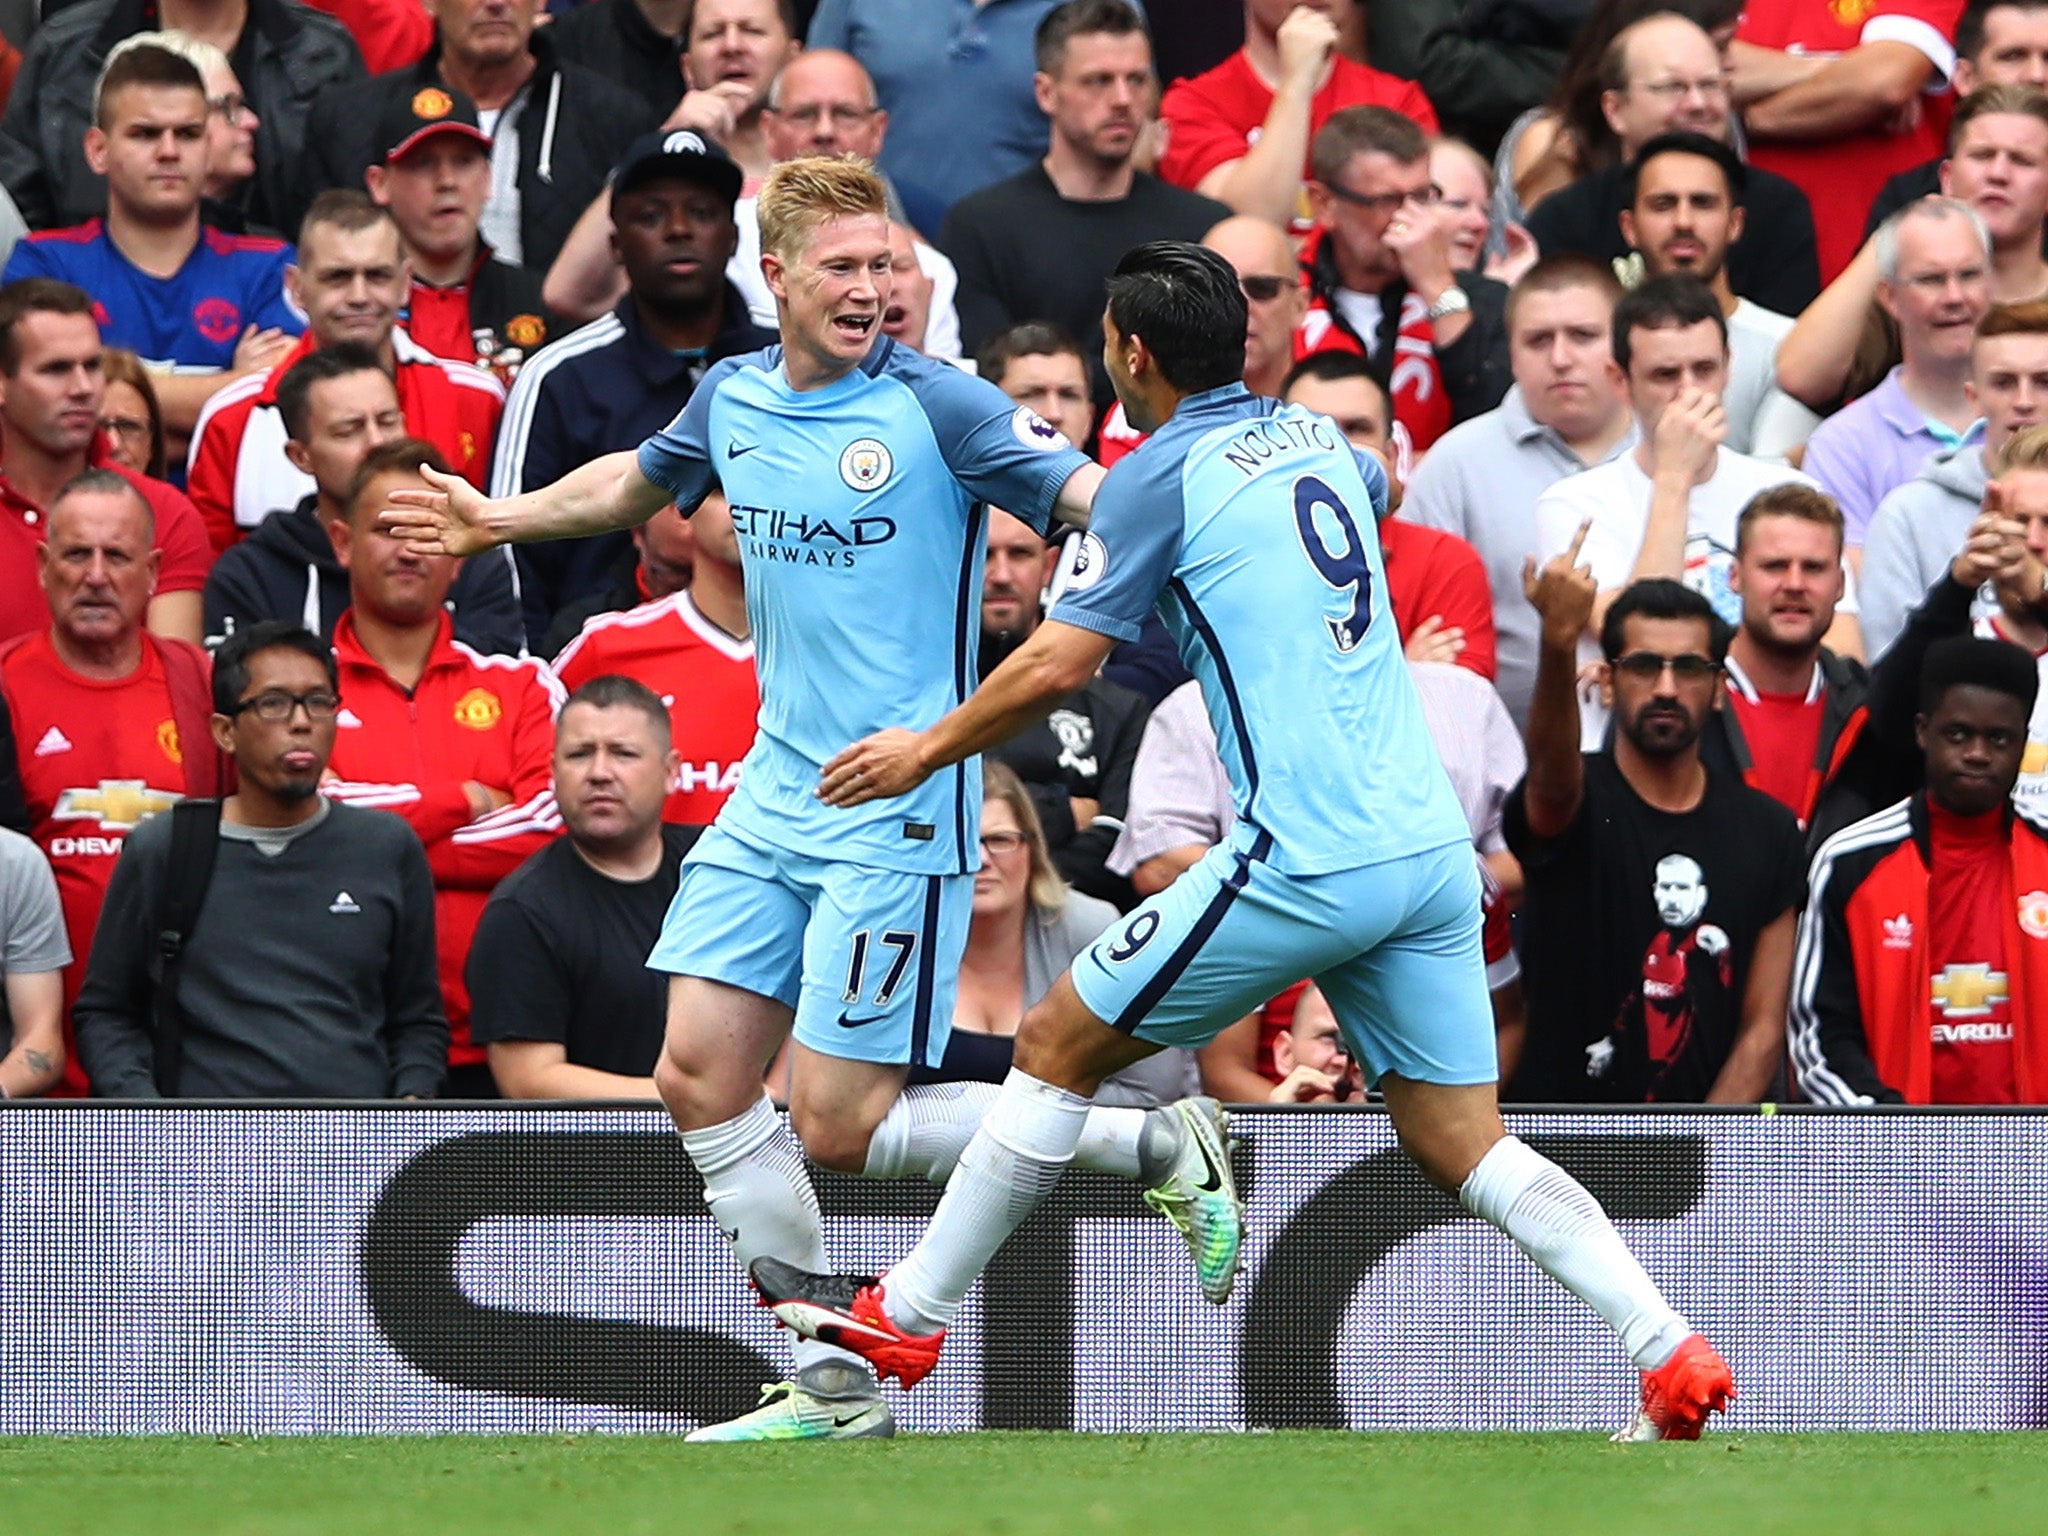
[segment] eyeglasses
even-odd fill
[[[258,720],[272,725],[288,722],[298,708],[303,707],[310,721],[320,722],[335,719],[340,707],[340,698],[334,693],[323,689],[299,695],[277,690],[268,690],[251,698],[239,702],[227,712],[233,718],[246,712],[254,714]]]
[[[995,855],[1006,855],[1014,853],[1025,845],[1026,838],[1023,832],[1001,830],[980,834],[980,846],[987,852]]]
[[[1270,274],[1251,274],[1239,276],[1239,285],[1248,301],[1260,303],[1269,303],[1281,296],[1289,287],[1297,285],[1294,279]]]
[[[245,116],[254,115],[245,96],[235,93],[228,93],[206,98],[209,112],[219,114],[231,126],[241,122]]]
[[[810,105],[791,109],[771,109],[779,118],[807,129],[816,127],[821,118],[827,118],[835,128],[848,129],[859,127],[873,118],[877,109],[866,109],[843,105],[831,106]]]
[[[99,429],[127,441],[140,441],[148,439],[152,430],[151,422],[141,419],[109,416],[100,418],[98,425]]]
[[[1331,183],[1323,183],[1326,191],[1339,201],[1376,214],[1391,214],[1405,204],[1421,207],[1432,207],[1442,199],[1442,189],[1434,184],[1406,192],[1396,192],[1380,194],[1361,194]]]
[[[1696,94],[1710,101],[1726,98],[1728,87],[1725,78],[1718,76],[1691,80],[1673,79],[1642,83],[1640,89],[1654,98],[1667,103]]]
[[[1713,679],[1723,668],[1707,656],[1691,653],[1668,657],[1652,652],[1636,652],[1620,657],[1611,664],[1615,671],[1638,681],[1653,682],[1659,680],[1667,668],[1678,683],[1695,686]]]

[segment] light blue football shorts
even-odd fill
[[[777,850],[713,825],[690,850],[648,966],[660,972],[705,978],[778,1000],[795,1010],[794,1037],[808,1048],[836,1058],[886,1064],[939,1064],[949,1037],[971,909],[973,876],[906,874]]]
[[[1110,1027],[1157,1045],[1196,1048],[1304,976],[1321,987],[1370,1082],[1390,1072],[1415,1081],[1451,1086],[1496,1081],[1497,1053],[1482,949],[1480,885],[1471,845],[1462,843],[1324,876],[1287,877],[1225,845],[1216,847],[1165,890],[1151,897],[1097,938],[1073,963],[1071,975],[1083,1003]]]

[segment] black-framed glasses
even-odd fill
[[[1333,183],[1324,183],[1325,190],[1339,201],[1378,214],[1391,214],[1404,205],[1427,207],[1435,206],[1442,198],[1442,189],[1435,184],[1405,192],[1374,194],[1357,193]]]
[[[1240,274],[1239,285],[1248,301],[1262,303],[1268,303],[1277,299],[1291,286],[1295,285],[1295,279],[1269,274]]]
[[[979,841],[983,849],[989,853],[999,855],[1010,855],[1023,847],[1026,841],[1025,834],[1019,831],[999,830],[981,834]]]
[[[1720,665],[1707,656],[1696,653],[1687,653],[1668,657],[1654,652],[1640,651],[1621,656],[1612,663],[1613,669],[1620,674],[1639,681],[1653,682],[1659,679],[1667,668],[1679,683],[1695,686],[1712,680],[1722,670]]]
[[[767,109],[782,119],[807,129],[815,128],[821,120],[828,120],[835,129],[852,130],[872,120],[879,109],[863,108],[842,104],[828,106],[812,104],[793,108],[771,108]]]
[[[340,700],[338,694],[324,689],[301,694],[294,694],[280,690],[268,690],[239,702],[227,712],[232,717],[251,712],[263,723],[280,724],[289,721],[297,709],[304,708],[310,720],[320,722],[334,719],[339,712]]]

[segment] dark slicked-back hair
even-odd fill
[[[20,350],[16,330],[20,321],[28,314],[42,312],[95,317],[94,299],[83,288],[60,280],[42,277],[21,278],[0,288],[0,372],[12,377],[20,365]]]
[[[606,674],[587,680],[568,696],[558,717],[558,727],[572,706],[585,705],[599,709],[623,707],[637,710],[647,718],[662,751],[666,752],[672,743],[672,724],[670,716],[660,697],[643,683],[624,675]]]
[[[301,358],[288,369],[278,383],[276,398],[277,407],[290,439],[303,443],[308,439],[311,391],[320,383],[365,371],[385,372],[382,361],[374,350],[361,343],[350,342],[316,350]]]
[[[1035,68],[1042,73],[1056,76],[1063,65],[1068,42],[1077,35],[1106,34],[1114,36],[1149,35],[1144,19],[1127,0],[1068,0],[1047,14],[1038,25],[1034,42]]]
[[[1930,645],[1921,668],[1920,713],[1932,717],[1948,690],[1960,686],[1973,686],[2008,695],[2020,703],[2023,715],[2030,717],[2040,688],[2037,661],[2027,651],[2009,641],[1964,635],[1946,638]]]
[[[282,620],[263,620],[232,632],[213,654],[212,689],[214,712],[227,715],[235,709],[249,684],[252,658],[262,652],[274,649],[291,649],[306,655],[322,664],[330,689],[339,692],[338,671],[332,650],[308,629]]]
[[[1122,258],[1108,284],[1108,312],[1119,335],[1143,337],[1165,381],[1182,394],[1192,394],[1240,381],[1243,374],[1247,306],[1236,272],[1219,254],[1187,241],[1156,241],[1135,247]]]
[[[1733,630],[1719,615],[1705,596],[1672,579],[1654,578],[1636,581],[1625,588],[1609,606],[1601,627],[1601,651],[1610,664],[1623,655],[1626,622],[1631,616],[1657,620],[1699,620],[1706,625],[1709,635],[1709,654],[1716,664],[1724,663]]]
[[[1988,14],[1993,10],[2009,8],[2024,11],[2037,11],[2048,8],[2048,0],[1972,0],[1958,22],[1954,42],[1957,56],[1973,60],[1985,45]]]
[[[1717,329],[1724,349],[1727,345],[1727,324],[1718,300],[1704,283],[1689,275],[1673,274],[1650,279],[1624,295],[1616,306],[1613,319],[1612,352],[1617,363],[1626,373],[1632,356],[1631,335],[1635,330],[1686,329],[1711,319]]]
[[[1667,154],[1683,154],[1710,161],[1722,171],[1731,207],[1744,206],[1748,184],[1748,171],[1740,157],[1726,144],[1698,132],[1674,131],[1656,135],[1643,144],[1634,160],[1628,163],[1624,171],[1623,205],[1632,208],[1636,198],[1641,171],[1653,161]]]
[[[1090,359],[1076,339],[1061,326],[1048,321],[1030,320],[1009,327],[989,340],[976,355],[976,365],[979,376],[999,386],[1011,363],[1021,357],[1070,355],[1079,359],[1086,370]]]

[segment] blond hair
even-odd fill
[[[983,760],[984,802],[997,801],[1009,808],[1029,851],[1028,901],[1033,912],[1041,922],[1051,922],[1064,907],[1070,889],[1053,864],[1041,822],[1029,792],[1017,774],[1001,760],[990,757]]]
[[[886,217],[886,188],[871,162],[861,157],[849,156],[804,156],[775,166],[760,190],[757,207],[762,250],[792,262],[799,256],[821,224],[836,217],[871,215]]]
[[[2013,470],[2048,471],[2048,425],[2034,425],[2012,434],[1992,459],[1994,478]]]

